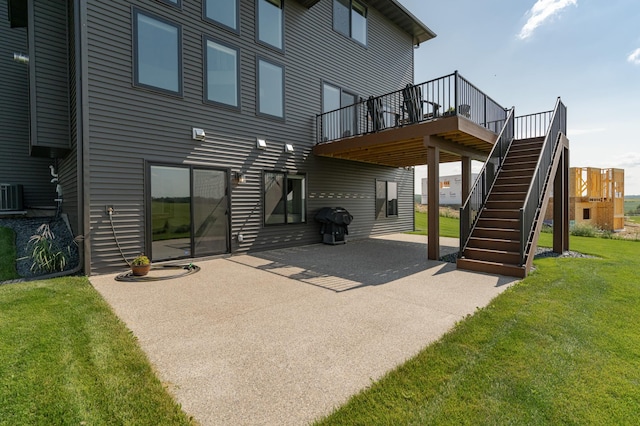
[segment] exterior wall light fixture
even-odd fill
[[[265,150],[267,149],[267,144],[265,139],[256,138],[256,146],[258,149]]]
[[[206,135],[204,129],[194,128],[192,128],[192,139],[202,141],[204,141]]]
[[[246,183],[246,175],[239,171],[235,172],[233,172],[233,180],[238,184],[242,184]]]
[[[14,53],[13,56],[13,60],[16,62],[24,64],[28,64],[29,62],[29,56],[21,53]]]
[[[292,153],[294,152],[294,148],[292,144],[285,144],[284,147],[284,152],[288,153]]]

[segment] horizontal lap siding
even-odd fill
[[[69,81],[68,66],[67,9],[66,2],[54,1],[34,1],[34,17],[35,45],[32,50],[35,52],[34,65],[35,76],[36,102],[33,106],[37,122],[34,137],[31,142],[33,146],[66,149],[70,149],[69,116]]]
[[[79,186],[78,166],[77,119],[76,56],[75,49],[76,39],[75,28],[73,24],[70,24],[68,30],[68,59],[69,97],[69,129],[70,145],[71,151],[66,157],[59,162],[59,169],[60,181],[64,192],[62,209],[68,215],[70,224],[74,235],[80,234],[80,219],[78,210],[79,202]],[[68,22],[73,23],[74,8],[75,2],[69,1]]]
[[[28,66],[13,61],[13,53],[27,53],[27,33],[26,28],[9,28],[7,1],[0,1],[0,80],[2,84],[0,88],[0,183],[19,184],[23,185],[24,206],[52,206],[55,187],[49,182],[51,178],[48,167],[52,160],[44,158],[34,158],[29,156],[29,93]]]
[[[321,108],[321,89],[323,79],[347,88],[363,96],[396,90],[412,80],[413,65],[411,37],[389,23],[374,10],[369,10],[369,42],[366,48],[332,30],[331,1],[320,2],[309,10],[292,1],[285,1],[285,53],[255,43],[255,0],[242,0],[240,36],[201,19],[201,2],[183,2],[182,10],[152,0],[140,1],[88,2],[89,54],[89,92],[92,262],[94,272],[105,272],[125,265],[116,247],[105,205],[115,205],[114,225],[125,256],[131,257],[145,249],[144,223],[145,161],[181,164],[193,164],[242,171],[248,179],[246,183],[232,186],[232,234],[243,233],[244,243],[232,243],[233,252],[317,242],[319,228],[312,216],[320,207],[341,205],[356,217],[349,233],[356,238],[371,234],[413,229],[413,171],[315,157],[311,152],[315,139],[315,119]],[[183,32],[183,69],[184,95],[180,98],[132,86],[131,5],[181,25]],[[202,34],[240,48],[241,112],[203,102]],[[308,224],[263,227],[261,199],[262,173],[266,170],[283,170],[307,174]],[[285,66],[285,122],[256,116],[256,55]],[[399,217],[374,219],[375,179],[398,181],[401,198]],[[191,140],[191,127],[205,128],[206,141]],[[262,152],[254,147],[256,137],[267,139],[268,149]],[[285,154],[282,147],[286,143],[294,145],[295,154]]]

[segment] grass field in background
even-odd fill
[[[634,196],[630,197],[625,197],[624,200],[624,210],[625,214],[629,214],[627,213],[631,211],[636,211],[636,209],[640,208],[640,196]]]
[[[440,237],[446,237],[459,238],[459,219],[455,218],[440,216],[439,219]],[[415,230],[410,234],[426,235],[428,230],[427,221],[427,213],[415,211]]]

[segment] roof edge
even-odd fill
[[[385,3],[388,3],[394,7],[408,18],[413,24],[412,28],[407,28],[407,26],[397,22],[400,26],[408,31],[414,37],[413,44],[417,46],[421,43],[437,37],[437,34],[430,29],[430,28],[414,15],[400,3],[396,0],[384,0]]]

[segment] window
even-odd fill
[[[335,30],[365,45],[367,41],[367,10],[365,6],[357,0],[334,0],[333,5],[333,26]]]
[[[590,220],[590,209],[588,208],[584,208],[583,211],[583,220]]]
[[[134,85],[159,89],[178,94],[182,94],[181,33],[181,27],[163,19],[152,17],[134,8],[133,16],[134,42]]]
[[[237,49],[219,43],[205,37],[206,48],[205,51],[205,91],[207,100],[235,107],[239,107],[239,86],[238,81],[239,57],[239,53]]]
[[[257,0],[257,12],[258,26],[257,33],[259,41],[267,44],[281,50],[283,49],[283,0]]]
[[[180,8],[182,4],[182,0],[160,0],[162,1],[171,5],[172,5],[176,6]]]
[[[238,13],[238,0],[206,0],[204,3],[204,12],[205,18],[222,25],[236,32],[239,32]]]
[[[284,68],[281,66],[262,59],[258,59],[258,89],[258,113],[280,118],[284,118]]]
[[[304,175],[290,174],[279,172],[264,172],[264,225],[302,223],[306,222],[306,180]]]
[[[386,215],[385,211],[386,201],[386,181],[382,181],[376,180],[376,206],[375,215],[377,219]]]
[[[387,212],[387,216],[398,216],[398,193],[397,182],[387,182],[387,192],[386,196]]]
[[[398,189],[397,182],[376,180],[376,218],[382,217],[383,213],[388,217],[391,216],[398,216]]]
[[[445,180],[440,182],[440,187],[441,189],[446,188],[450,188],[450,182],[449,180]]]
[[[332,140],[357,134],[357,95],[348,92],[336,86],[325,83],[323,83],[322,106],[322,112],[325,113],[333,111],[335,112],[326,115],[323,124],[323,137],[328,140]],[[347,108],[337,111],[338,109],[352,105],[352,108]]]

